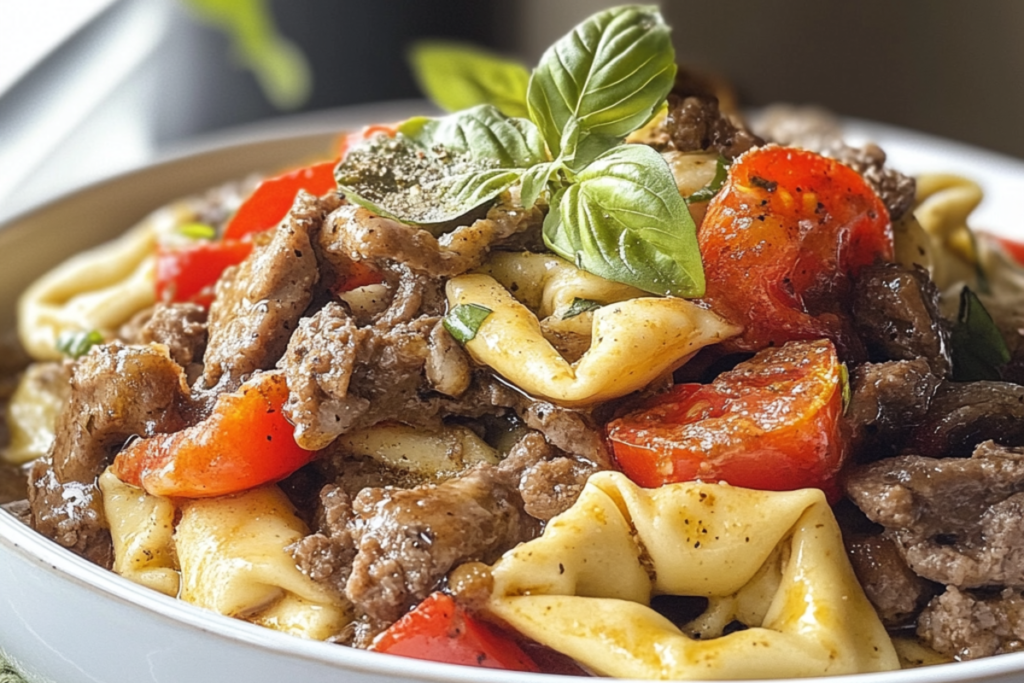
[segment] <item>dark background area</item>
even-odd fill
[[[679,0],[660,3],[673,30],[679,62],[717,72],[733,82],[744,105],[756,106],[778,101],[821,105],[843,114],[893,123],[1024,157],[1024,93],[1018,80],[1024,71],[1024,4],[1015,0],[978,0],[969,4],[958,0],[862,0],[852,3],[811,0],[699,0]],[[350,104],[419,96],[404,60],[404,47],[419,37],[441,37],[470,40],[534,64],[544,47],[592,12],[615,3],[586,0],[533,0],[417,2],[413,0],[273,0],[270,5],[281,32],[301,47],[313,65],[314,91],[302,111],[316,111]],[[173,139],[234,124],[285,114],[270,107],[251,76],[233,62],[227,38],[213,28],[194,26],[182,34],[194,63],[207,65],[198,73],[190,68],[167,85],[175,95],[165,109],[164,139]]]

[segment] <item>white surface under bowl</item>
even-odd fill
[[[7,514],[0,512],[0,650],[34,680],[58,683],[221,683],[232,681],[267,683],[293,680],[308,683],[367,683],[430,681],[486,683],[564,683],[564,677],[503,672],[423,662],[304,640],[217,615],[136,585],[90,563],[34,533]],[[283,125],[260,141],[216,146],[171,159],[81,190],[21,216],[0,229],[0,329],[12,328],[15,297],[31,280],[72,253],[116,235],[150,211],[171,200],[253,171],[269,171],[290,163],[323,156],[340,129],[364,123],[400,118],[402,107],[299,120],[300,133],[293,125]],[[942,171],[962,174],[980,180],[988,196],[974,224],[991,231],[1023,238],[1018,201],[1024,194],[1024,163],[987,152],[881,126],[854,122],[849,125],[853,138],[876,140],[889,152],[893,165],[911,171]],[[1024,652],[969,662],[892,673],[830,678],[835,683],[949,683],[956,681],[1024,681]]]

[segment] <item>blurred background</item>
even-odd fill
[[[405,47],[417,38],[434,37],[471,41],[534,65],[546,46],[592,12],[617,3],[598,0],[131,0],[0,0],[0,220],[63,191],[235,130],[254,134],[280,126],[322,125],[340,107],[420,97],[404,59]],[[679,60],[730,79],[744,105],[754,107],[777,101],[820,105],[844,114],[908,127],[1024,158],[1024,91],[1017,80],[1024,71],[1024,3],[1014,0],[901,0],[861,0],[853,4],[812,0],[666,0],[661,7],[672,27]]]

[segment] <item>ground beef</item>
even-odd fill
[[[855,459],[862,462],[869,462],[896,454],[908,434],[908,429],[922,422],[941,383],[940,379],[935,376],[924,359],[871,363],[866,363],[856,368],[851,375],[851,401],[844,419],[851,434],[851,450]]]
[[[999,654],[1024,650],[1024,597],[1019,589],[1006,588],[995,594],[976,594],[949,586],[945,593],[933,600],[920,616],[917,629],[918,636],[928,645],[938,652],[962,660],[967,660]]]
[[[326,214],[337,206],[338,200],[331,195],[320,199],[300,191],[289,214],[271,234],[268,242],[258,246],[240,266],[226,270],[217,285],[215,300],[211,306],[209,320],[209,341],[204,360],[204,383],[207,388],[220,384],[223,390],[235,390],[250,373],[271,368],[284,352],[292,332],[312,299],[314,286],[319,278],[319,271],[312,243]]]
[[[965,587],[1000,585],[1024,585],[1024,449],[1006,449],[990,441],[981,444],[970,458],[937,459],[918,456],[899,456],[856,468],[848,476],[845,488],[852,501],[874,522],[884,527],[886,537],[892,540],[910,567],[920,576],[939,583]]]
[[[140,321],[135,338],[131,342],[143,344],[157,343],[166,345],[172,359],[184,368],[201,359],[205,350],[207,339],[207,310],[200,306],[190,303],[175,303],[167,304],[159,303],[152,309],[144,313],[145,319]]]
[[[868,267],[859,274],[855,282],[852,304],[852,317],[856,331],[864,342],[872,361],[926,359],[937,376],[948,377],[952,367],[950,352],[949,330],[939,311],[939,293],[926,271],[916,266],[912,270],[891,262]]]

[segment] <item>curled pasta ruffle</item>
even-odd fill
[[[765,492],[704,483],[675,484],[651,490],[638,488],[619,472],[601,472],[591,477],[576,505],[550,522],[542,537],[509,551],[492,567],[494,586],[485,611],[527,636],[577,660],[600,675],[649,679],[731,679],[809,676],[893,670],[900,666],[888,635],[860,587],[845,556],[839,529],[821,491]],[[649,607],[653,595],[706,596],[718,618],[762,617],[747,629],[703,641],[693,637]]]

